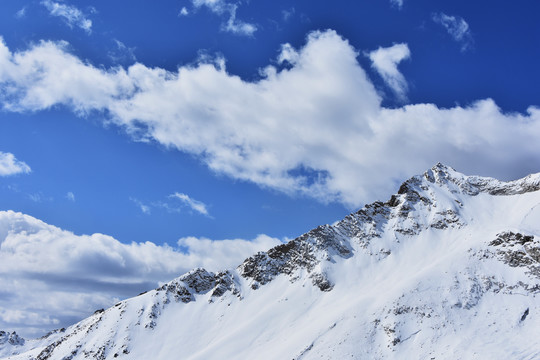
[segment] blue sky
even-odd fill
[[[489,2],[415,0],[309,1],[230,1],[222,0],[132,1],[2,0],[0,18],[0,210],[14,210],[78,235],[99,233],[111,236],[120,244],[149,242],[175,252],[199,253],[202,264],[216,253],[195,243],[217,246],[215,240],[236,239],[241,257],[258,248],[246,246],[245,240],[265,246],[292,238],[320,224],[331,223],[368,202],[387,199],[404,180],[441,161],[465,173],[514,179],[540,170],[540,106],[539,91],[540,28],[536,19],[540,6],[537,1]],[[185,265],[157,273],[138,284],[141,288],[198,263],[187,259]],[[75,308],[73,317],[49,324],[34,324],[28,333],[75,319],[88,308]],[[0,322],[24,330],[24,320],[5,320]],[[99,287],[105,303],[114,295]],[[113,296],[130,296],[130,290]]]

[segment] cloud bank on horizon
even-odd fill
[[[531,105],[525,114],[504,112],[490,99],[482,99],[465,106],[441,108],[434,104],[411,104],[395,108],[386,108],[381,105],[381,96],[357,60],[359,53],[348,41],[332,30],[308,33],[305,45],[297,49],[285,44],[275,63],[262,69],[260,79],[248,81],[227,72],[223,58],[178,67],[176,72],[137,63],[127,68],[120,67],[108,68],[97,67],[71,54],[65,42],[42,41],[23,51],[11,51],[4,42],[0,41],[0,72],[1,106],[5,111],[34,112],[57,106],[67,107],[81,117],[96,112],[103,115],[104,121],[118,125],[135,139],[152,142],[196,156],[212,170],[235,179],[247,181],[291,195],[304,194],[323,202],[338,201],[350,207],[356,207],[367,201],[387,196],[394,190],[396,181],[428,168],[440,160],[463,171],[506,178],[525,174],[540,167],[540,159],[536,142],[540,135],[540,109]],[[406,44],[398,44],[388,48],[380,48],[370,53],[373,66],[398,97],[406,98],[407,82],[397,68],[399,62],[412,56]],[[441,23],[458,35],[467,33],[453,29],[452,20],[441,17]]]
[[[194,237],[180,238],[176,246],[160,245],[150,242],[125,244],[105,234],[78,235],[43,222],[33,217],[12,211],[0,211],[0,329],[15,330],[24,336],[39,336],[51,329],[68,326],[100,308],[113,305],[117,301],[157,287],[165,280],[170,280],[196,267],[204,267],[210,271],[219,271],[238,265],[246,258],[256,252],[266,250],[281,243],[281,240],[261,234],[252,240],[237,239],[215,240]]]

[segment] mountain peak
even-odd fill
[[[484,177],[463,175],[450,167],[438,163],[423,174],[408,179],[388,201],[369,204],[333,225],[322,225],[286,243],[249,257],[235,269],[214,273],[197,268],[156,289],[119,303],[45,339],[28,341],[12,359],[147,359],[191,358],[198,359],[247,358],[269,359],[280,358],[308,359],[323,358],[469,358],[474,353],[497,358],[536,358],[540,353],[536,336],[539,327],[532,319],[540,317],[540,240],[540,173],[509,182]]]
[[[456,177],[456,175],[461,176],[465,176],[465,175],[457,172],[454,168],[450,167],[439,162],[431,168],[424,172],[424,176],[428,181],[433,182],[442,183],[446,179]]]
[[[487,193],[491,195],[513,195],[540,190],[540,173],[532,174],[520,179],[506,182],[489,177],[485,177],[473,175],[469,176],[462,174],[451,167],[438,163],[424,173],[423,176],[428,182],[451,188],[454,191],[458,191],[468,195],[476,196],[480,193]]]
[[[26,340],[21,337],[15,332],[9,333],[11,332],[0,331],[0,345],[9,344],[15,346],[19,346],[24,345],[25,341]]]

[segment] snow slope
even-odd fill
[[[351,359],[540,359],[540,200],[540,173],[510,182],[461,174],[446,166],[438,164],[422,175],[409,179],[389,201],[370,204],[334,225],[321,226],[287,243],[254,255],[235,268],[219,273],[196,269],[156,289],[119,303],[61,331],[55,332],[44,338],[2,348],[0,355],[12,359]]]

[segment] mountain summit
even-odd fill
[[[370,204],[333,225],[320,226],[287,243],[249,257],[236,268],[214,273],[201,268],[195,269],[156,289],[116,304],[68,328],[53,332],[41,339],[0,343],[0,354],[10,359],[301,359],[540,359],[539,329],[540,302],[540,173],[507,183],[486,177],[464,175],[445,165],[437,164],[423,174],[407,180],[388,201]]]

